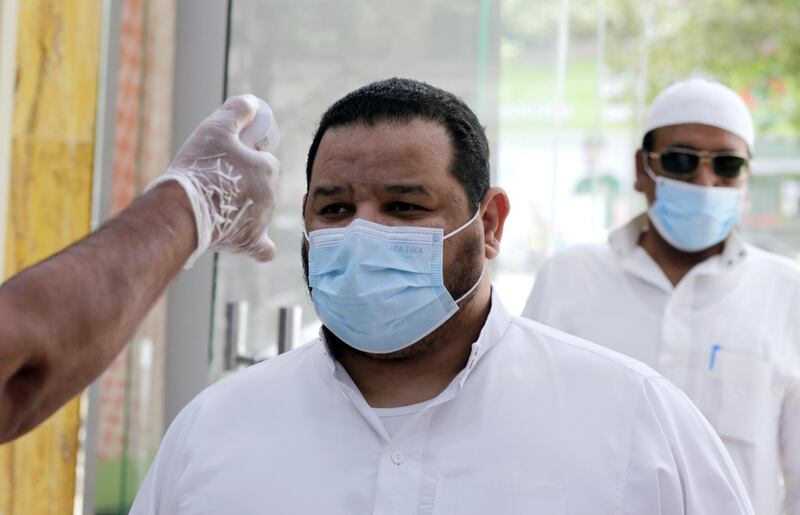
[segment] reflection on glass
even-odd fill
[[[230,94],[251,91],[270,100],[285,136],[278,155],[283,164],[280,196],[271,234],[280,248],[276,262],[260,266],[240,258],[220,256],[218,274],[213,378],[221,373],[219,349],[225,327],[223,302],[245,300],[251,304],[249,351],[274,356],[278,306],[290,304],[302,305],[305,340],[316,332],[315,318],[304,285],[299,257],[302,227],[301,200],[305,190],[305,155],[318,118],[329,103],[366,82],[391,76],[405,76],[427,81],[457,93],[474,108],[489,132],[495,182],[510,193],[512,210],[506,226],[501,255],[493,267],[493,280],[512,312],[520,312],[538,267],[549,254],[570,245],[603,241],[610,227],[620,225],[644,209],[644,198],[633,190],[634,154],[641,143],[641,129],[648,102],[663,86],[694,73],[708,73],[738,90],[750,104],[759,130],[751,189],[751,211],[742,224],[747,237],[757,245],[795,257],[800,254],[800,164],[797,134],[800,123],[800,93],[788,56],[795,55],[791,9],[781,3],[765,6],[758,16],[769,23],[754,24],[746,14],[755,8],[745,0],[658,0],[650,3],[633,0],[484,0],[476,3],[451,0],[396,2],[238,0],[234,2],[228,80]]]
[[[240,0],[233,3],[231,45],[229,52],[228,94],[252,92],[269,100],[281,128],[281,148],[276,152],[282,163],[280,192],[270,233],[279,250],[277,260],[264,266],[236,256],[219,255],[217,274],[212,377],[218,377],[222,371],[225,326],[225,302],[249,302],[248,353],[272,357],[277,352],[278,310],[280,306],[299,305],[303,309],[301,342],[316,336],[318,325],[304,282],[300,258],[303,224],[301,213],[305,185],[305,157],[319,117],[330,104],[348,92],[374,80],[395,76],[413,77],[453,91],[478,110],[491,135],[496,134],[498,3],[485,1],[472,3],[447,0],[402,2],[310,1],[293,2]]]
[[[166,169],[171,159],[171,129],[173,58],[175,31],[175,0],[129,0],[122,4],[120,41],[117,67],[114,71],[117,80],[113,148],[113,174],[111,178],[111,215],[121,211],[131,202],[144,186]],[[122,353],[101,377],[97,451],[95,458],[95,513],[99,515],[127,514],[137,491],[155,455],[164,431],[164,365],[166,341],[166,302],[162,298],[151,310]]]

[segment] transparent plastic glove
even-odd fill
[[[197,248],[187,261],[185,268],[191,267],[195,260],[207,250],[224,251],[247,254],[260,261],[268,261],[274,257],[276,249],[267,232],[267,226],[273,211],[280,164],[273,154],[248,147],[240,140],[240,133],[251,124],[259,108],[259,99],[252,95],[230,97],[226,102],[198,126],[182,146],[167,171],[149,185],[148,189],[166,181],[175,180],[183,187],[191,203],[197,227]]]

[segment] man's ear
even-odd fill
[[[646,182],[648,178],[645,171],[644,166],[644,159],[646,158],[642,149],[638,149],[635,154],[635,161],[636,179],[634,185],[636,191],[643,193],[646,191]]]
[[[485,195],[481,203],[481,218],[484,230],[484,239],[485,257],[490,260],[495,259],[499,253],[502,236],[505,222],[510,210],[510,201],[505,191],[499,187],[491,187]]]

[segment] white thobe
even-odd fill
[[[739,471],[758,515],[777,515],[785,510],[792,515],[800,515],[800,266],[790,260],[744,244],[736,233],[730,236],[721,255],[713,256],[695,267],[674,287],[654,260],[637,242],[648,223],[644,214],[611,234],[608,243],[575,247],[551,258],[540,270],[523,315],[638,359],[663,374],[688,395],[719,433]],[[781,474],[786,484],[785,497],[781,485]]]
[[[744,489],[722,444],[702,416],[678,389],[647,367],[628,358],[528,320],[510,316],[494,294],[491,311],[465,367],[445,390],[415,413],[391,435],[321,339],[214,384],[192,401],[172,423],[130,513],[172,515],[268,514],[399,515],[587,515],[735,515],[752,513]]]

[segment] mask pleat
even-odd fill
[[[388,227],[356,219],[348,228],[312,232],[309,236],[309,281],[316,310],[326,327],[352,347],[371,353],[388,353],[407,347],[442,324],[459,308],[443,284],[443,230],[420,227]]]

